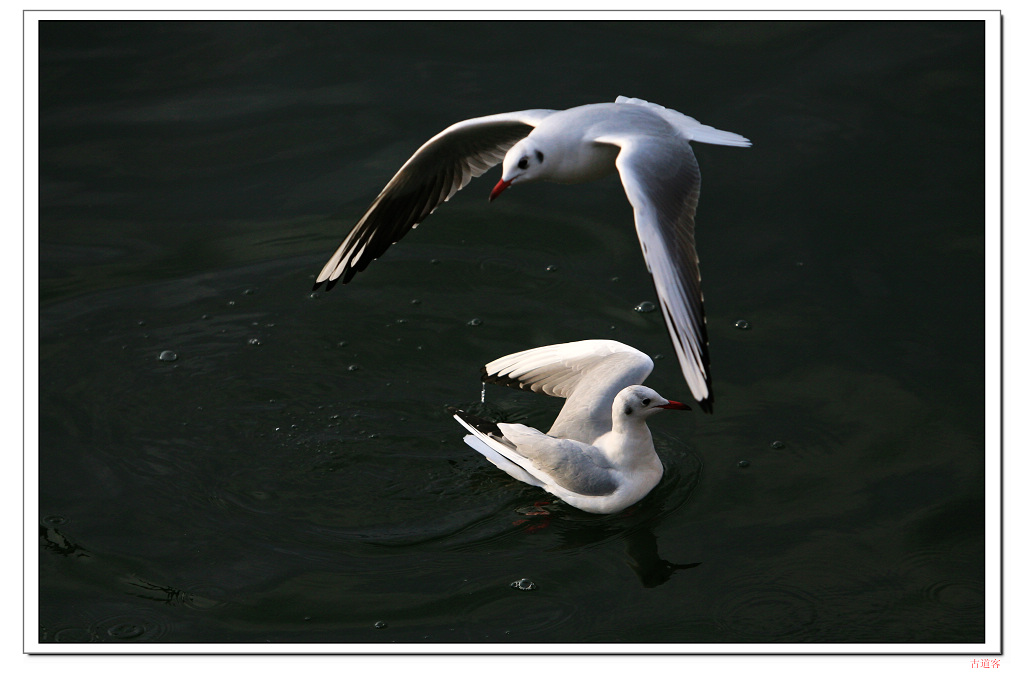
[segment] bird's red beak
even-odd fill
[[[690,410],[690,407],[682,403],[675,401],[669,401],[668,404],[656,406],[663,409],[678,410]]]
[[[499,181],[492,190],[490,194],[489,201],[493,201],[496,197],[512,184],[512,181],[499,180]]]

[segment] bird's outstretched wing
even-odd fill
[[[705,411],[711,412],[713,401],[709,365],[708,342],[700,274],[694,236],[694,218],[700,190],[700,172],[689,143],[664,143],[655,138],[624,135],[603,137],[597,141],[620,146],[616,164],[628,199],[634,210],[636,228],[646,262],[652,275],[664,318],[683,373],[694,397]]]
[[[485,382],[513,386],[567,400],[547,435],[590,443],[611,429],[612,402],[617,394],[628,386],[642,383],[652,372],[654,364],[651,358],[639,350],[616,341],[595,339],[540,347],[511,354],[484,365],[482,378]]]
[[[329,288],[339,281],[345,283],[421,222],[443,202],[447,200],[474,178],[501,162],[506,152],[554,110],[526,110],[471,119],[454,124],[432,138],[416,151],[387,184],[323,268],[317,278],[314,288],[326,282]]]

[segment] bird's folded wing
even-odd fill
[[[359,271],[363,270],[441,204],[465,186],[468,182],[502,161],[505,153],[554,110],[528,110],[486,116],[463,121],[453,125],[432,138],[415,152],[390,181],[344,240],[317,277],[316,284],[341,282],[346,283]]]
[[[529,471],[548,485],[554,485],[574,494],[589,496],[601,496],[611,494],[618,487],[618,481],[610,466],[595,448],[587,444],[573,440],[553,438],[533,428],[520,424],[499,423],[499,427],[505,438],[513,443],[520,462],[529,467]]]
[[[543,482],[531,474],[527,468],[529,462],[518,456],[510,442],[501,437],[499,430],[491,424],[459,410],[453,410],[453,417],[471,434],[464,436],[464,442],[487,459],[491,463],[509,475],[518,480],[534,486],[543,487]]]

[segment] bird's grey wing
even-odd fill
[[[614,398],[625,387],[644,382],[655,366],[651,358],[637,349],[613,340],[585,340],[540,347],[508,355],[486,364],[483,369],[483,381],[511,386],[568,399],[547,434],[555,437],[573,439],[589,444],[611,429],[611,409]]]
[[[683,373],[694,397],[705,411],[711,412],[713,401],[709,364],[707,332],[698,260],[694,238],[694,218],[700,190],[700,172],[692,150],[685,140],[623,135],[600,137],[597,141],[621,147],[616,162],[627,197],[634,209],[636,227],[646,261],[653,278],[667,327]]]
[[[480,117],[456,123],[432,138],[415,152],[388,183],[363,216],[356,224],[318,275],[314,288],[326,282],[330,288],[339,280],[345,284],[359,271],[364,270],[367,266],[470,181],[502,161],[505,153],[554,110],[527,110]]]
[[[501,423],[497,425],[507,440],[512,442],[519,457],[519,462],[528,467],[529,472],[544,482],[548,491],[558,495],[558,489],[584,496],[601,496],[611,494],[620,484],[607,461],[589,444],[567,439],[554,438],[526,425]]]
[[[525,461],[516,454],[515,447],[503,437],[497,426],[468,414],[461,410],[452,410],[453,416],[471,434],[464,436],[464,442],[483,456],[491,463],[512,477],[525,483],[540,487],[544,486],[541,480],[530,473],[524,465]]]

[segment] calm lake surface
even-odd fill
[[[40,28],[39,641],[46,642],[624,643],[815,643],[979,643],[984,641],[984,39],[982,23],[917,21],[231,22],[43,22]],[[581,185],[528,184],[487,202],[497,170],[475,181],[347,286],[310,293],[314,276],[384,184],[420,144],[455,121],[498,112],[612,101],[618,94],[648,99],[753,140],[751,149],[694,144],[704,179],[696,221],[716,399],[715,412],[661,415],[650,423],[667,472],[661,484],[636,507],[611,517],[584,514],[500,473],[463,443],[449,404],[547,429],[560,405],[556,399],[489,386],[482,404],[479,366],[499,356],[538,345],[592,338],[618,339],[658,357],[649,385],[668,397],[692,403],[659,312],[633,309],[656,298],[618,177]]]

